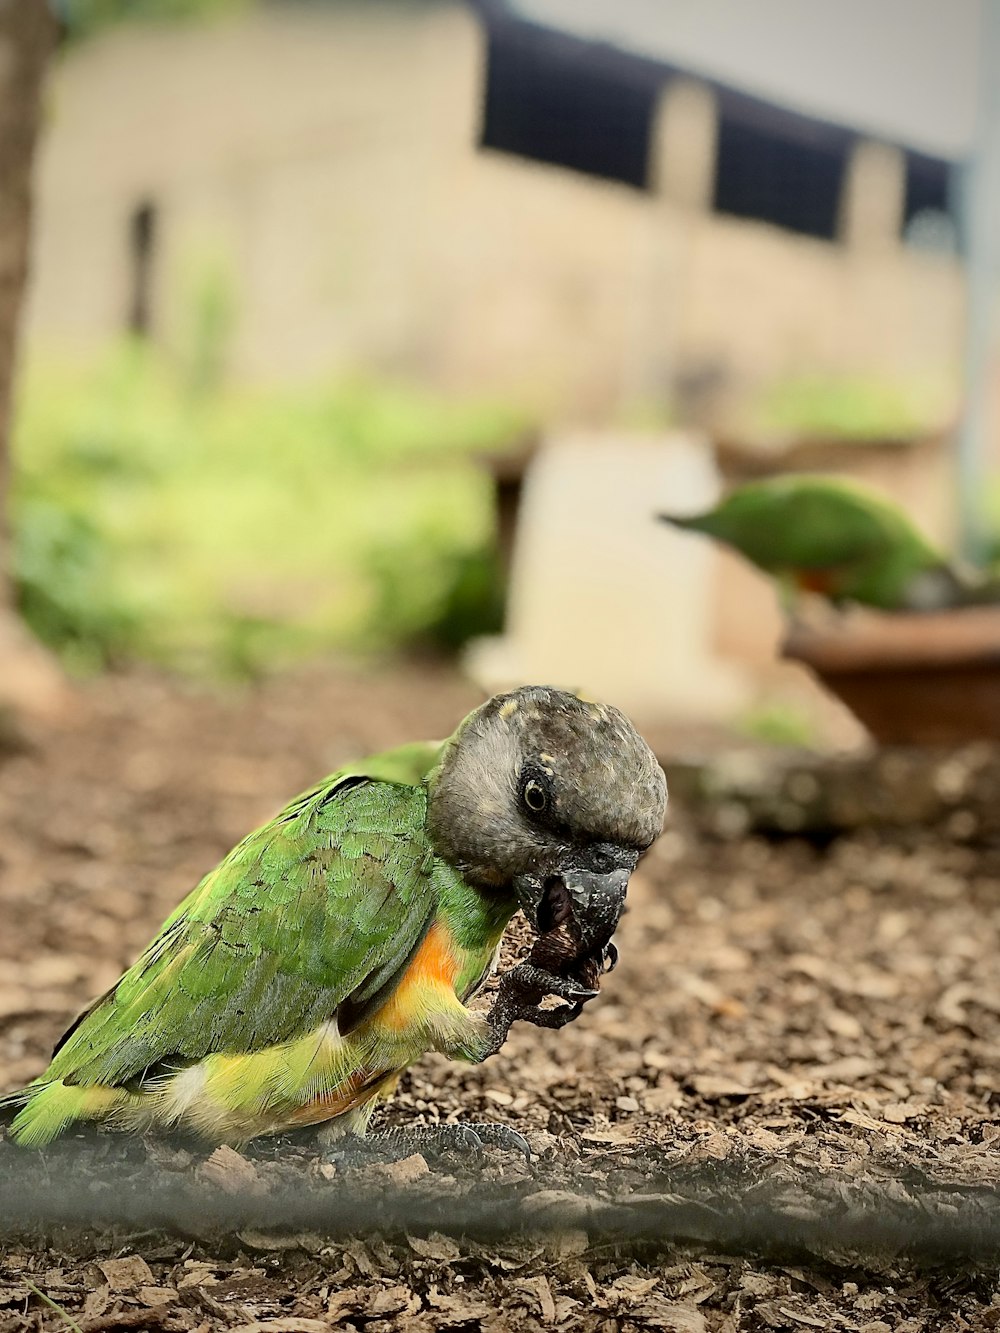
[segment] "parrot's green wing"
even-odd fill
[[[408,743],[339,770],[336,779],[362,777],[383,782],[419,786],[439,761],[445,741],[429,741]]]
[[[730,544],[760,567],[773,570],[786,567],[819,569],[852,564],[892,550],[900,550],[916,561],[936,562],[942,559],[899,509],[867,489],[841,479],[816,476],[795,476],[770,479],[738,488],[710,512],[688,518],[660,515],[665,521],[704,532]]]
[[[391,990],[422,941],[438,904],[433,882],[435,858],[425,834],[426,791],[414,782],[435,762],[439,747],[409,747],[342,772],[302,795],[267,825],[246,837],[176,909],[154,941],[121,980],[77,1021],[58,1046],[43,1080],[121,1085],[216,1052],[250,1053],[302,1035],[339,1014],[352,1026]]]

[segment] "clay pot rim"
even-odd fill
[[[800,626],[792,629],[782,646],[783,657],[801,662],[823,675],[841,675],[877,672],[931,672],[945,668],[995,669],[1000,681],[1000,605],[926,613],[881,614],[867,611],[854,613],[831,630]]]

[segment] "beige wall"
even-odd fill
[[[476,148],[485,41],[472,15],[459,5],[298,8],[290,4],[212,26],[121,29],[70,52],[56,77],[39,180],[39,217],[29,329],[38,341],[89,344],[120,331],[128,304],[127,224],[131,210],[146,196],[158,203],[162,223],[155,309],[157,337],[175,347],[184,335],[185,274],[206,251],[224,252],[238,285],[239,315],[231,362],[237,373],[287,377],[361,365],[419,374],[442,386],[515,395],[559,415],[600,421],[667,385],[676,372],[711,364],[745,381],[819,369],[913,376],[950,370],[957,363],[962,299],[960,275],[954,262],[873,245],[835,246],[756,224],[710,216],[701,206],[711,178],[694,160],[672,173],[664,157],[657,196]],[[683,117],[708,152],[713,138],[705,98],[691,89],[666,101],[660,143],[687,142]]]

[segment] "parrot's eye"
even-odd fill
[[[542,783],[536,779],[530,778],[525,783],[522,790],[522,801],[525,807],[533,814],[540,814],[547,808],[549,801],[549,795]]]

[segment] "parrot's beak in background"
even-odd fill
[[[632,867],[621,867],[604,873],[575,868],[569,868],[543,880],[530,875],[516,877],[514,886],[520,905],[532,928],[543,935],[570,915],[580,940],[580,955],[597,952],[605,947],[613,934],[622,913]]]

